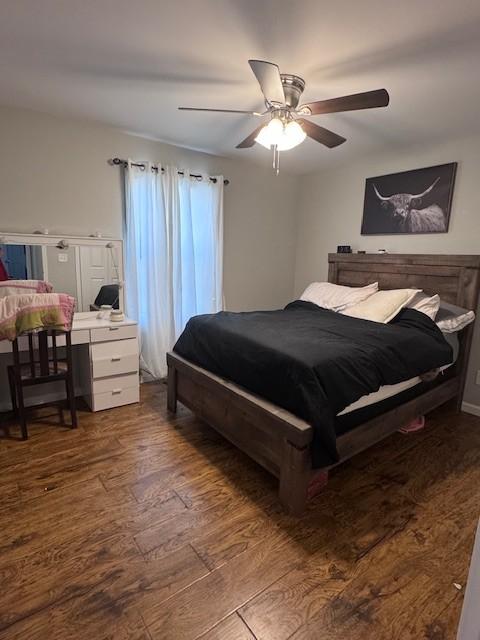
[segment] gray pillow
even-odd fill
[[[438,312],[435,318],[436,323],[443,333],[451,333],[462,330],[476,318],[474,312],[442,301]]]
[[[445,339],[449,344],[452,348],[453,353],[452,362],[456,362],[459,352],[459,339],[457,333],[445,333],[443,334]]]

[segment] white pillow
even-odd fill
[[[411,308],[423,313],[429,317],[434,321],[440,306],[440,298],[438,294],[430,297],[422,291],[418,292],[407,306],[409,308]]]
[[[415,296],[420,291],[416,289],[399,289],[395,290],[383,290],[375,293],[367,299],[342,312],[345,315],[382,323],[387,323],[397,315]]]
[[[338,285],[326,282],[314,282],[307,287],[300,298],[301,300],[311,302],[323,308],[335,311],[341,311],[354,305],[368,298],[378,290],[378,283],[376,282],[363,287],[351,287]]]
[[[436,318],[436,324],[443,333],[453,333],[461,330],[475,320],[475,313],[472,311],[443,302],[442,302]]]

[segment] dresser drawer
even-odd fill
[[[138,342],[136,338],[108,342],[98,343],[91,345],[92,375],[94,379],[129,373],[138,373],[139,363]]]
[[[93,380],[92,385],[92,391],[94,395],[105,393],[113,393],[114,395],[129,388],[135,387],[139,388],[139,377],[138,373],[134,373],[130,374],[127,374]]]
[[[95,394],[89,398],[92,400],[89,403],[93,411],[99,411],[128,404],[139,402],[139,387],[137,386],[123,389],[119,388],[109,391]]]
[[[90,330],[91,341],[92,343],[135,338],[137,337],[137,325],[127,325],[115,326],[114,325],[107,327],[95,328]]]

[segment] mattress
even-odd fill
[[[337,416],[342,416],[362,408],[372,405],[399,394],[420,384],[423,380],[418,376],[401,382],[397,384],[381,386],[377,391],[363,396],[338,413]],[[443,334],[446,340],[452,346],[453,352],[453,362],[440,368],[440,372],[442,372],[454,364],[458,355],[459,345],[457,333]]]

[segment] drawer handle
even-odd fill
[[[109,331],[116,331],[120,329],[120,327],[109,327]]]
[[[117,395],[122,393],[122,389],[113,389],[112,391],[112,395]]]
[[[112,357],[111,360],[113,362],[117,362],[121,361],[121,357]]]

